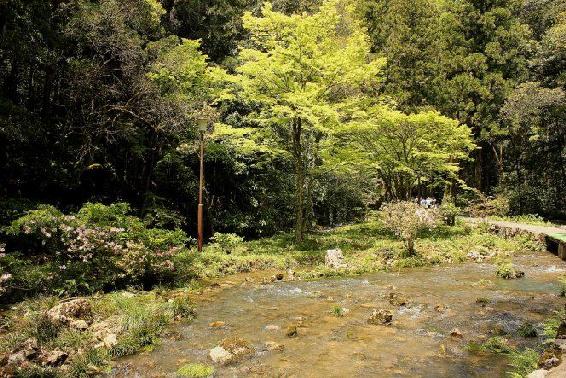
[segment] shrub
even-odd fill
[[[524,272],[517,270],[514,266],[510,261],[503,260],[499,262],[498,263],[498,267],[496,273],[497,276],[504,279],[511,279],[520,278],[524,276]]]
[[[391,230],[404,241],[406,250],[406,257],[415,255],[414,245],[414,241],[419,231],[425,228],[429,228],[435,226],[437,219],[437,212],[433,209],[425,209],[413,202],[407,201],[386,203],[382,208],[381,216],[385,226]]]
[[[145,214],[143,219],[144,223],[147,227],[151,227],[169,229],[179,229],[186,225],[186,220],[184,216],[179,212],[174,210],[167,209],[159,207],[154,207],[147,210]]]
[[[525,323],[521,325],[517,331],[517,334],[522,337],[529,338],[537,337],[538,335],[537,329],[530,323]]]
[[[243,238],[234,233],[220,233],[216,232],[210,240],[224,252],[228,254],[232,253],[237,246],[243,242]]]
[[[509,214],[509,201],[506,197],[501,195],[494,197],[486,197],[481,194],[480,198],[473,203],[468,206],[467,211],[470,216],[476,217],[499,216],[505,216]]]
[[[450,197],[445,197],[440,207],[440,214],[444,221],[446,225],[451,226],[455,226],[455,218],[460,214],[460,209],[458,208]]]
[[[40,258],[51,267],[54,283],[60,294],[72,294],[111,289],[128,285],[142,285],[147,288],[158,282],[168,282],[172,280],[175,269],[174,258],[190,240],[185,233],[179,230],[172,231],[145,227],[142,221],[137,217],[129,215],[129,205],[122,203],[108,205],[86,203],[76,214],[66,215],[51,206],[42,206],[13,221],[6,231],[10,235],[18,240],[25,252],[22,256]],[[13,275],[24,270],[18,265],[27,265],[12,259],[1,264],[10,264],[9,271]]]

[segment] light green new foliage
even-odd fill
[[[292,157],[295,167],[296,181],[295,185],[296,239],[302,241],[306,220],[305,211],[307,204],[312,171],[318,162],[322,142],[339,123],[342,105],[349,99],[371,93],[380,80],[380,70],[383,64],[383,60],[372,60],[368,38],[360,23],[353,16],[353,9],[349,1],[329,0],[324,2],[319,11],[313,14],[289,15],[273,11],[272,6],[267,3],[262,7],[261,18],[246,12],[243,19],[245,28],[250,34],[250,45],[241,50],[239,56],[240,65],[237,69],[237,74],[231,78],[233,93],[242,101],[261,106],[249,116],[263,127],[264,136],[263,141],[270,146],[282,149]]]
[[[349,169],[365,170],[369,174],[377,176],[384,184],[386,193],[389,198],[408,199],[414,187],[420,183],[429,184],[439,180],[442,185],[445,180],[457,180],[459,168],[458,161],[466,158],[469,151],[474,147],[469,128],[434,111],[430,111],[407,115],[380,105],[363,108],[363,104],[352,111],[351,121],[340,128],[337,134],[345,144],[333,150],[342,149],[342,153],[333,153],[335,163],[341,167],[345,166]]]

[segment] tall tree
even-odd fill
[[[207,65],[197,42],[185,41],[167,34],[160,21],[165,12],[157,0],[106,0],[100,1],[78,0],[71,2],[30,2],[10,1],[5,6],[3,36],[0,54],[3,63],[0,72],[0,85],[3,89],[0,106],[8,110],[0,115],[2,137],[8,141],[2,168],[10,192],[36,196],[38,187],[42,188],[45,196],[53,195],[53,200],[83,201],[94,195],[98,199],[124,197],[142,207],[151,188],[154,168],[166,149],[172,148],[179,139],[190,136],[191,115],[198,104],[208,96]],[[95,184],[99,181],[105,182],[105,188]]]
[[[438,104],[440,110],[470,126],[480,149],[474,155],[475,159],[473,181],[476,187],[486,191],[493,188],[502,172],[496,170],[492,161],[501,161],[502,157],[493,142],[502,131],[499,114],[500,108],[515,86],[528,77],[527,62],[531,51],[529,27],[520,21],[521,0],[450,0],[446,2],[447,10],[442,17],[446,47],[442,62],[445,71],[442,89],[442,96]]]
[[[259,105],[259,110],[250,116],[261,125],[266,126],[266,142],[271,142],[291,155],[295,169],[295,237],[297,242],[302,241],[307,219],[306,210],[309,206],[311,190],[311,171],[318,162],[321,142],[328,132],[339,122],[339,106],[350,98],[372,90],[378,81],[381,61],[372,61],[369,52],[369,41],[360,24],[353,16],[353,9],[346,1],[328,0],[322,5],[317,13],[290,16],[274,11],[269,3],[263,6],[261,17],[256,17],[249,13],[244,15],[244,26],[250,34],[250,47],[243,48],[239,56],[241,64],[237,69],[236,81],[240,88],[239,95],[246,101]]]
[[[441,74],[440,58],[443,52],[441,41],[440,17],[441,8],[436,0],[385,0],[380,1],[366,0],[359,2],[358,8],[364,19],[369,31],[372,41],[372,50],[388,59],[385,71],[385,93],[392,97],[402,110],[413,111],[419,108],[434,105],[437,91],[441,90],[437,81]]]

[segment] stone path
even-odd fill
[[[537,236],[542,235],[547,235],[566,242],[566,226],[556,227],[558,226],[550,226],[534,225],[522,223],[513,222],[509,221],[503,221],[493,220],[485,218],[474,218],[464,217],[463,220],[469,223],[477,223],[486,222],[495,225],[499,227],[506,228],[518,229],[529,232]]]
[[[552,226],[536,225],[507,221],[501,221],[482,218],[474,218],[464,217],[463,220],[468,223],[475,224],[486,222],[495,227],[497,233],[505,235],[515,235],[519,232],[527,232],[533,235],[539,239],[545,241],[547,246],[547,250],[553,253],[562,259],[566,261],[566,226]]]

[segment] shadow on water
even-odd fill
[[[527,274],[523,279],[507,281],[495,277],[495,265],[469,263],[439,267],[412,269],[397,273],[379,273],[355,278],[284,282],[263,285],[246,281],[242,285],[221,291],[213,298],[204,294],[197,301],[198,318],[189,325],[180,325],[174,330],[177,338],[167,339],[152,352],[135,356],[122,361],[112,376],[174,376],[177,369],[184,364],[196,362],[211,363],[208,357],[209,350],[228,337],[238,337],[246,340],[257,349],[253,357],[228,366],[216,366],[216,377],[274,376],[301,377],[503,377],[509,369],[508,362],[503,356],[468,352],[467,344],[480,341],[490,336],[502,334],[519,348],[535,345],[540,340],[520,336],[518,330],[527,322],[540,330],[543,321],[562,305],[557,277],[566,271],[566,264],[550,254],[542,252],[517,256],[514,263]],[[393,312],[393,323],[388,326],[369,325],[366,321],[374,308],[386,308]],[[284,333],[289,324],[298,326],[298,336],[290,339]],[[266,351],[265,342],[273,342],[284,346],[283,351]],[[208,327],[214,321],[226,322],[225,326],[217,328]],[[404,300],[391,300],[392,293]],[[456,327],[460,334],[450,335]]]

